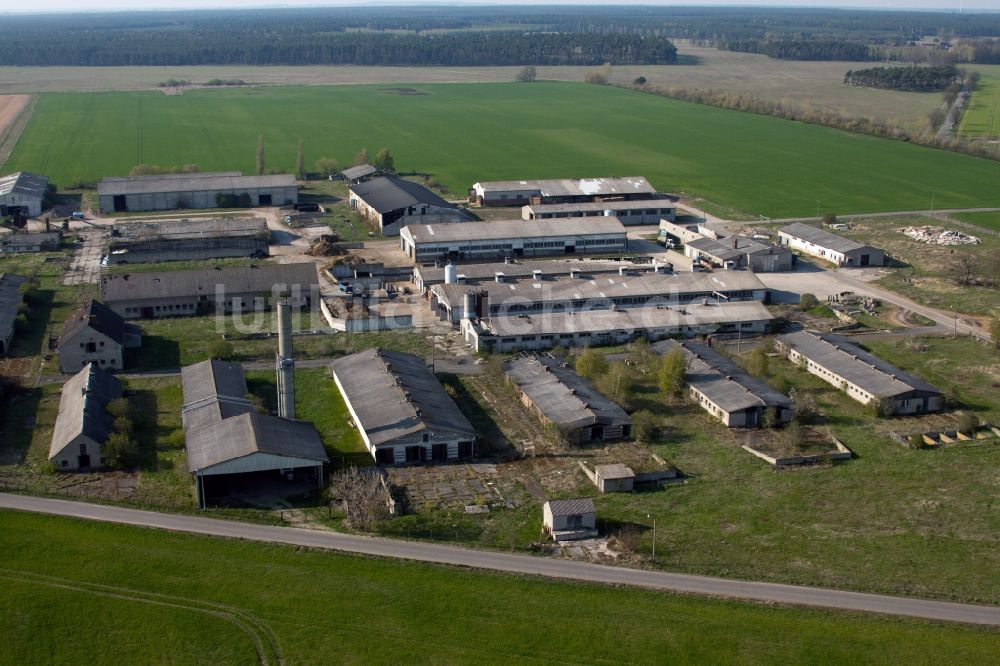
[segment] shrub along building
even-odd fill
[[[628,251],[627,231],[617,218],[603,217],[583,226],[578,220],[507,221],[436,225],[412,225],[404,227],[400,232],[401,249],[414,263],[427,263],[442,260],[484,262],[526,257],[587,254],[622,254]]]
[[[231,208],[239,207],[292,205],[298,203],[298,190],[294,174],[247,176],[235,172],[191,173],[128,177],[111,177],[103,179],[98,185],[99,206],[102,213],[183,209]]]
[[[60,369],[64,373],[74,373],[90,362],[105,370],[122,370],[124,366],[124,349],[139,347],[141,342],[141,335],[137,327],[126,323],[121,316],[100,302],[92,299],[88,303],[78,310],[64,323],[57,347]]]
[[[794,223],[779,229],[779,239],[781,244],[788,247],[825,260],[840,266],[852,267],[883,266],[885,262],[885,253],[881,249],[852,240],[803,223]]]
[[[17,172],[0,178],[0,217],[9,216],[38,217],[41,213],[43,203],[48,185],[48,177],[27,172]]]
[[[19,308],[23,302],[23,294],[20,287],[28,282],[28,278],[8,273],[0,273],[0,356],[9,354],[16,330],[16,325]]]
[[[789,422],[794,417],[794,403],[789,397],[768,386],[765,382],[749,374],[732,361],[710,347],[689,341],[678,342],[665,341],[657,344],[656,351],[665,352],[679,346],[684,350],[687,361],[685,380],[689,387],[690,397],[706,411],[720,420],[728,427],[745,427],[774,426]]]
[[[417,183],[396,177],[377,177],[350,186],[350,204],[358,213],[377,226],[383,236],[398,235],[402,227],[409,225],[464,222],[470,218],[464,211]]]
[[[576,443],[594,440],[613,441],[631,438],[632,419],[624,409],[598,392],[592,384],[561,361],[554,358],[524,355],[507,362],[505,369],[506,376],[515,386],[522,403],[538,416],[542,422],[556,427],[568,441]]]
[[[915,414],[941,411],[944,401],[941,392],[925,381],[887,363],[840,336],[804,330],[779,336],[777,342],[779,348],[791,361],[846,393],[851,398],[863,404],[884,400],[888,412],[895,414]]]
[[[718,336],[730,337],[760,335],[769,332],[773,316],[761,302],[711,303],[577,312],[553,312],[513,317],[495,317],[487,319],[464,318],[460,325],[463,338],[476,351],[503,353],[525,350],[547,350],[557,346],[595,346],[624,344],[642,337],[652,341],[675,337]]]
[[[621,265],[620,274],[591,276],[578,271],[570,277],[558,277],[548,280],[541,277],[509,281],[500,273],[493,280],[476,285],[450,284],[436,285],[431,288],[431,306],[441,319],[457,323],[467,316],[466,307],[478,317],[487,318],[533,315],[549,312],[573,312],[710,302],[763,301],[767,300],[767,289],[754,274],[744,271],[733,271],[722,273],[694,273],[666,274],[650,270],[635,272]]]
[[[288,296],[294,308],[308,307],[318,293],[319,285],[315,264],[308,262],[284,264],[265,264],[246,266],[122,274],[103,274],[101,280],[102,299],[107,306],[126,319],[203,314],[211,312],[233,312],[269,310],[276,298]]]
[[[657,198],[657,192],[644,177],[605,177],[607,178],[501,181],[486,181],[475,183],[469,191],[469,201],[482,206],[518,206],[544,204],[567,204],[618,201],[649,200]]]
[[[245,257],[262,258],[267,256],[270,234],[264,218],[224,218],[193,220],[174,220],[163,222],[130,222],[113,224],[111,235],[109,263],[116,264],[215,259],[233,257]]]
[[[234,495],[270,494],[276,490],[285,494],[323,486],[323,467],[329,460],[315,427],[309,422],[258,413],[252,402],[241,366],[212,359],[183,368],[181,373],[183,396],[182,417],[188,468],[195,480],[198,508]]]
[[[0,254],[12,254],[59,251],[62,240],[61,232],[30,232],[28,233],[13,233],[0,236]]]
[[[476,431],[422,359],[411,354],[380,349],[369,349],[333,361],[330,371],[369,450],[377,464],[394,465],[426,462],[442,462],[473,457]]]
[[[121,383],[109,372],[100,368],[91,362],[82,369],[64,384],[61,392],[59,410],[54,427],[48,459],[59,471],[74,471],[104,466],[104,447],[114,428],[114,417],[106,410],[109,403],[123,396]]]
[[[673,222],[676,217],[676,205],[671,199],[651,199],[634,201],[617,201],[559,204],[547,204],[527,205],[522,208],[522,220],[538,220],[572,218],[617,217],[625,226],[657,224],[664,219]]]
[[[795,255],[786,247],[774,245],[765,241],[738,235],[734,235],[723,239],[699,238],[685,243],[684,254],[696,262],[701,261],[707,263],[713,267],[729,269],[748,269],[754,272],[775,272],[792,270],[795,264]]]

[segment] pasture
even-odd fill
[[[990,66],[986,65],[973,67],[981,72],[982,77],[962,118],[958,131],[965,136],[1000,138],[1000,66]]]
[[[969,213],[953,214],[952,217],[970,224],[1000,232],[1000,212],[987,212],[985,213]]]
[[[61,185],[127,173],[138,162],[165,165],[198,164],[201,170],[254,169],[257,135],[264,134],[268,168],[293,169],[298,138],[305,139],[307,165],[326,154],[348,163],[359,149],[390,148],[398,170],[431,172],[458,197],[477,180],[608,175],[646,175],[661,191],[691,193],[749,214],[782,217],[826,212],[845,213],[926,208],[933,191],[938,205],[956,208],[995,204],[1000,163],[826,128],[681,102],[621,89],[570,83],[426,85],[405,88],[378,86],[302,87],[191,91],[177,97],[155,92],[41,95],[33,118],[5,168],[41,171]]]
[[[495,574],[97,523],[6,511],[0,514],[0,545],[5,553],[0,608],[8,619],[0,628],[0,638],[12,663],[73,664],[85,654],[87,663],[279,663],[300,664],[340,662],[536,663],[594,663],[646,661],[654,654],[677,663],[728,663],[750,661],[793,663],[991,663],[1000,646],[1000,634],[988,629],[852,614],[765,606]]]

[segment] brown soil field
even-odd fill
[[[21,132],[27,124],[31,113],[24,113],[33,102],[35,96],[28,94],[11,94],[9,95],[0,95],[0,165],[6,162]]]
[[[843,86],[843,77],[848,70],[870,66],[870,63],[781,61],[759,55],[730,52],[678,43],[683,64],[660,66],[618,66],[611,70],[612,83],[628,84],[641,74],[653,85],[725,90],[774,101],[789,100],[816,108],[837,110],[852,116],[870,116],[907,126],[921,126],[927,113],[941,104],[940,94],[895,92]],[[193,66],[184,67],[0,67],[0,93],[152,89],[168,78],[189,80],[198,85],[213,78],[240,79],[259,85],[408,84],[442,82],[486,82],[513,81],[520,67],[374,67],[352,66]],[[536,68],[539,79],[581,81],[593,67],[543,67]]]

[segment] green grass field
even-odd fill
[[[188,92],[181,96],[165,96],[159,92],[42,94],[32,121],[5,168],[45,172],[58,184],[124,174],[136,163],[171,165],[196,163],[204,170],[254,168],[257,135],[264,134],[268,166],[292,169],[298,138],[305,139],[307,165],[324,154],[348,163],[359,149],[391,148],[398,169],[431,172],[459,197],[477,180],[644,174],[662,191],[691,193],[753,215],[784,216],[812,214],[817,210],[839,213],[927,208],[933,191],[937,205],[960,208],[996,204],[1000,163],[810,125],[686,103],[620,89],[570,83],[414,85],[409,95],[387,86],[290,87]]]
[[[967,223],[996,231],[1000,231],[1000,212],[994,212],[990,213],[970,213],[954,214],[953,217]]]
[[[484,573],[405,562],[347,556],[290,547],[250,543],[3,511],[0,515],[0,545],[4,553],[0,605],[5,619],[0,629],[6,662],[63,664],[170,663],[238,664],[282,661],[289,664],[367,663],[620,663],[668,660],[672,663],[991,663],[1000,647],[1000,633],[986,629],[860,615],[756,605]]]
[[[982,76],[969,105],[964,112],[959,129],[960,133],[967,136],[1000,137],[1000,67],[991,67],[981,71]]]

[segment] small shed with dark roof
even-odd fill
[[[596,511],[592,498],[574,498],[570,499],[548,500],[543,506],[543,525],[547,532],[557,541],[593,538],[598,535],[596,527]]]
[[[398,235],[401,228],[407,225],[438,223],[461,222],[469,219],[468,215],[455,205],[448,202],[430,190],[415,182],[392,176],[385,176],[367,180],[350,186],[350,204],[360,214],[378,226],[383,235]]]

